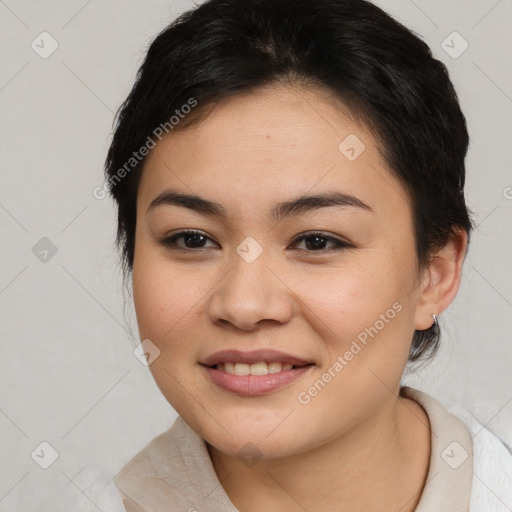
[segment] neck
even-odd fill
[[[414,401],[396,395],[375,414],[358,424],[355,428],[330,442],[307,452],[280,459],[263,459],[250,468],[236,458],[227,456],[208,444],[208,448],[214,469],[224,489],[232,502],[240,512],[254,512],[264,510],[279,510],[283,512],[332,510],[352,512],[389,509],[404,512],[413,512],[418,503],[427,477],[430,457],[430,429],[428,417],[422,407]]]

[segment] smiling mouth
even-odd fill
[[[224,391],[243,396],[261,396],[276,391],[289,385],[307,373],[316,364],[312,363],[297,364],[275,361],[260,361],[253,363],[245,363],[226,361],[208,365],[201,364],[213,384]]]
[[[243,396],[258,396],[276,391],[289,385],[310,371],[317,364],[309,360],[300,358],[291,354],[271,349],[263,349],[248,351],[244,351],[236,349],[228,349],[211,354],[200,361],[199,365],[205,370],[211,382],[224,391]]]
[[[209,367],[231,375],[244,376],[250,375],[259,376],[278,373],[285,371],[302,368],[306,366],[311,366],[313,363],[309,363],[298,365],[294,365],[290,363],[284,363],[277,361],[260,361],[252,364],[235,362],[230,362],[218,363]]]

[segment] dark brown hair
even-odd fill
[[[447,243],[458,227],[470,233],[472,225],[464,199],[465,159],[469,141],[466,122],[445,65],[433,57],[429,48],[420,38],[372,3],[362,0],[208,0],[198,7],[183,14],[158,35],[149,48],[132,90],[118,112],[115,131],[106,161],[106,177],[110,192],[118,205],[118,225],[117,242],[122,253],[124,268],[129,274],[133,264],[135,239],[137,189],[144,162],[143,157],[127,166],[135,151],[147,144],[159,127],[166,127],[166,131],[182,129],[200,115],[205,106],[232,95],[277,82],[297,83],[327,87],[359,117],[365,120],[377,139],[386,162],[408,190],[413,211],[418,262],[422,269],[428,264],[433,253]],[[438,326],[415,332],[409,360],[413,361],[437,351],[440,333]],[[190,103],[191,97],[200,105],[181,120],[182,106]],[[169,121],[172,116],[181,118],[175,125]]]

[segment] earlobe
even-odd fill
[[[437,322],[437,318],[449,305],[455,298],[460,284],[462,269],[467,247],[467,232],[462,229],[458,229],[446,245],[432,256],[429,266],[424,276],[420,297],[416,310],[415,325],[415,330],[427,330]]]

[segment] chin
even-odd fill
[[[266,415],[259,413],[252,413],[246,412],[244,419],[240,418],[241,414],[239,410],[232,419],[228,414],[222,414],[224,420],[220,426],[215,420],[205,422],[205,416],[204,411],[198,422],[196,418],[189,420],[182,418],[210,444],[223,453],[230,456],[239,458],[247,456],[255,458],[274,459],[289,456],[307,450],[307,437],[303,422],[291,422],[285,425],[287,412],[279,417],[272,413]]]
[[[278,459],[291,456],[306,450],[302,447],[297,445],[292,433],[284,436],[278,436],[274,439],[267,438],[264,434],[259,439],[246,434],[237,435],[232,437],[225,435],[219,437],[214,434],[211,438],[204,438],[207,442],[221,452],[234,458],[245,460],[248,458],[251,460],[269,460]]]

